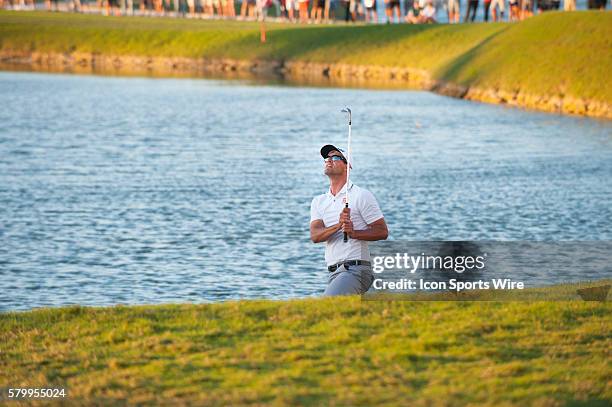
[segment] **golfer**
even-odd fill
[[[379,205],[372,193],[351,183],[347,186],[347,160],[342,151],[332,145],[325,145],[320,151],[324,161],[324,174],[329,177],[330,187],[328,192],[313,198],[311,205],[311,214],[310,233],[313,243],[326,242],[325,258],[329,274],[327,287],[323,296],[362,294],[368,290],[373,281],[368,245],[367,241],[385,240],[388,235],[388,229]],[[349,208],[344,208],[348,193]],[[348,234],[348,241],[344,242],[344,233]]]

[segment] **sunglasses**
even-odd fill
[[[328,157],[324,159],[325,162],[336,161],[342,161],[346,163],[346,159],[342,157],[337,155],[333,155],[333,156]]]

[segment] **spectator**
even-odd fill
[[[254,17],[255,13],[256,4],[256,0],[244,0],[242,1],[241,12],[241,18]]]
[[[30,9],[35,10],[35,0],[9,0],[9,8],[16,10],[25,10]],[[47,8],[50,9],[50,4],[48,0],[45,3]],[[4,8],[3,7],[3,1],[0,0],[0,9]],[[68,6],[70,9],[70,0],[68,0]],[[56,5],[56,11],[57,9],[57,1],[55,1]]]
[[[433,4],[433,0],[427,0],[427,2],[425,6],[420,14],[420,23],[437,23],[436,19],[435,21],[436,10]]]
[[[479,0],[468,0],[468,6],[466,12],[465,19],[464,17],[464,22],[469,22],[467,21],[473,22],[475,18],[478,6]],[[472,13],[470,18],[470,12]]]
[[[134,5],[133,0],[121,0],[122,8],[122,14],[133,15],[134,11]],[[178,4],[178,0],[175,0],[178,8],[177,9],[177,13],[179,7],[180,9],[180,5]]]
[[[325,0],[313,0],[313,6],[311,12],[312,20],[313,22],[318,23],[322,22],[324,9],[325,7]]]
[[[119,0],[97,0],[97,6],[99,10],[104,10],[103,13],[105,15],[116,15],[120,14],[120,9]],[[153,5],[156,11],[161,9],[161,0],[153,0]],[[55,0],[56,5],[58,0]]]
[[[217,15],[219,16],[223,16],[226,2],[226,0],[213,0],[213,5]]]
[[[193,17],[195,14],[195,0],[186,0],[187,2],[187,4],[189,15]],[[141,0],[140,0],[141,2],[143,1]]]
[[[239,18],[254,18],[268,13],[269,7],[274,6],[277,11],[269,14],[294,20],[295,10],[299,10],[299,19],[301,23],[329,21],[337,5],[340,1],[345,11],[346,22],[361,20],[362,14],[367,23],[378,21],[377,8],[377,0],[314,0],[310,11],[310,0],[242,0]],[[200,10],[207,15],[217,15],[225,17],[236,17],[235,0],[200,0],[200,5],[194,0],[185,0],[185,5],[181,6],[181,0],[138,0],[137,5],[131,0],[97,0],[89,4],[80,0],[65,0],[61,11],[88,12],[99,12],[106,15],[120,15],[133,14],[134,7],[138,7],[143,15],[164,15],[168,10],[172,16],[186,15],[193,18]],[[439,1],[446,8],[449,24],[460,23],[460,0],[406,0],[407,13],[403,18],[399,0],[384,0],[387,23],[405,21],[409,23],[435,23],[437,10],[435,4]],[[535,7],[537,13],[552,10],[560,10],[562,0],[532,0],[509,0],[509,21],[522,20],[533,15]],[[489,22],[489,12],[493,21],[504,21],[505,0],[483,0],[483,20]],[[479,0],[468,0],[464,22],[475,22]],[[8,3],[10,8],[25,8],[34,4],[34,0],[0,0],[0,9]],[[587,0],[587,8],[605,10],[608,0]],[[576,11],[576,0],[564,0],[564,11]],[[58,0],[41,0],[51,10],[58,10]]]
[[[324,17],[327,22],[331,21],[330,20],[330,17],[333,18],[333,14],[335,14],[336,4],[337,6],[337,0],[325,0],[325,4]]]
[[[494,22],[500,20],[498,21],[502,21],[504,17],[504,6],[505,0],[492,0],[491,3],[491,7],[492,19]],[[498,16],[498,8],[499,10],[499,19]]]
[[[309,4],[309,0],[297,0],[299,5],[299,19],[301,23],[308,23],[309,17],[309,12],[308,8]]]
[[[361,2],[361,0],[350,0],[350,7],[351,17],[352,21],[357,21],[361,18],[358,18],[364,14]]]
[[[398,24],[401,20],[400,1],[398,0],[385,0],[386,13],[387,17],[387,23],[390,23],[395,20],[393,16],[395,10],[395,14],[397,18],[397,20]]]
[[[484,0],[483,4],[484,12],[484,21],[487,22],[488,22],[489,16],[489,12],[491,4],[491,0]]]
[[[294,20],[294,12],[296,4],[295,0],[285,0],[285,7],[287,15],[287,17],[292,23]]]
[[[230,17],[234,17],[236,16],[235,11],[236,13],[235,6],[235,1],[233,0],[225,0],[225,8],[224,15]]]
[[[508,0],[508,7],[510,10],[508,17],[508,21],[518,21],[519,19],[519,6],[518,4],[519,0]]]
[[[145,10],[148,10],[149,8],[149,4],[148,0],[139,0],[139,9],[141,14],[144,14]]]
[[[215,0],[203,0],[203,14],[208,16],[212,16],[214,14],[213,1]],[[154,0],[156,1],[158,0]]]
[[[419,23],[420,19],[420,14],[421,10],[419,5],[418,0],[406,0],[409,2],[408,11],[405,17],[405,21],[412,24],[416,24]]]
[[[268,14],[269,9],[272,5],[272,0],[257,0],[256,5],[256,15],[258,20],[263,22]]]
[[[607,0],[588,0],[588,9],[598,9],[603,10],[606,8],[607,4]]]
[[[341,4],[342,2],[342,7],[345,11],[345,22],[349,22],[350,19],[352,19],[352,16],[350,12],[350,0],[340,0]]]
[[[67,2],[68,10],[70,10],[74,12],[80,12],[82,8],[81,5],[81,1],[79,0],[68,0]],[[1,5],[0,4],[0,7],[1,9]]]
[[[559,10],[560,6],[560,0],[538,0],[538,12],[554,10]]]
[[[436,9],[433,4],[433,0],[422,0],[424,1],[415,0],[414,2],[410,3],[411,5],[405,17],[405,21],[409,23],[415,24],[436,23],[435,17],[436,13]]]
[[[378,21],[376,7],[377,7],[376,0],[364,0],[365,10],[365,19],[366,23],[371,22],[375,23]]]
[[[281,11],[281,0],[271,0],[271,6],[269,7],[274,7],[274,16],[276,17],[280,17],[282,16]]]
[[[458,0],[448,0],[447,3],[447,7],[448,19],[449,23],[459,23],[460,11],[460,1]]]
[[[519,0],[521,5],[521,12],[520,19],[522,20],[526,18],[531,17],[533,14],[533,1],[531,0]]]

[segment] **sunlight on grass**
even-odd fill
[[[0,14],[0,43],[2,52],[34,52],[91,53],[115,55],[179,57],[216,59],[294,61],[359,65],[374,65],[425,70],[435,78],[463,85],[522,92],[535,95],[564,96],[612,102],[612,81],[607,80],[612,66],[611,40],[612,36],[612,14],[600,12],[548,13],[517,23],[441,25],[308,26],[274,23],[267,24],[268,43],[259,43],[259,25],[253,22],[215,21],[130,17],[110,17],[37,12],[4,12]]]
[[[612,320],[610,302],[449,302],[361,301],[359,297],[281,301],[245,301],[198,305],[120,306],[106,308],[70,307],[0,314],[0,340],[2,344],[0,382],[15,386],[66,385],[72,399],[81,403],[117,402],[233,404],[261,403],[296,404],[363,404],[404,402],[417,405],[452,399],[454,404],[506,404],[513,405],[600,402],[612,398],[608,380],[612,372],[609,362]]]

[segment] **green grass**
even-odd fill
[[[4,386],[66,386],[75,405],[141,403],[153,405],[177,403],[204,405],[276,404],[281,405],[496,405],[587,406],[608,405],[612,399],[610,350],[612,346],[612,309],[609,302],[443,302],[361,301],[359,297],[281,301],[246,301],[199,305],[121,306],[106,308],[69,307],[0,314],[0,383]]]
[[[587,12],[563,13],[550,12],[519,23],[472,24],[452,25],[303,26],[267,23],[268,43],[259,43],[259,27],[258,23],[148,18],[109,17],[52,13],[0,12],[0,50],[97,53],[113,55],[202,57],[247,60],[285,60],[405,67],[426,70],[435,78],[465,85],[524,92],[544,96],[564,95],[612,103],[612,82],[609,78],[612,71],[612,12]]]

